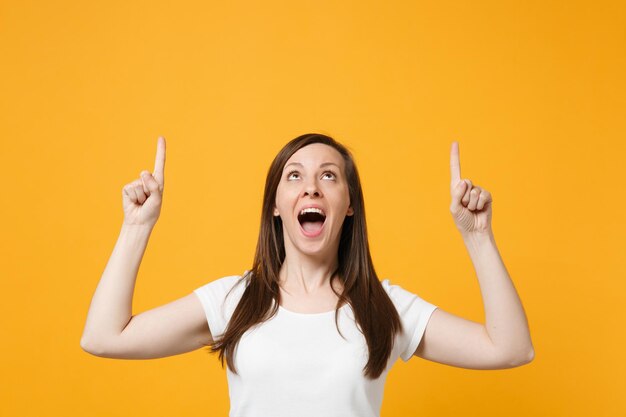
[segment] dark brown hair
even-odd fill
[[[277,190],[285,164],[296,151],[310,144],[319,143],[331,146],[341,154],[345,162],[345,174],[348,184],[350,201],[354,211],[353,216],[346,216],[342,227],[338,252],[338,267],[331,279],[340,279],[344,289],[342,294],[337,294],[339,299],[335,312],[335,323],[340,333],[337,321],[340,306],[349,303],[353,310],[356,323],[366,340],[370,356],[364,370],[364,375],[372,380],[378,378],[385,369],[393,347],[396,334],[403,331],[398,312],[379,281],[371,259],[367,234],[363,195],[358,172],[350,151],[331,137],[321,134],[310,133],[299,136],[288,143],[280,150],[269,168],[266,180],[262,208],[260,231],[253,266],[238,282],[246,281],[246,287],[222,337],[212,343],[209,349],[211,353],[218,352],[223,367],[225,358],[230,370],[236,374],[233,357],[236,346],[243,334],[253,326],[269,319],[277,313],[280,303],[279,272],[285,257],[284,239],[281,218],[273,215]]]

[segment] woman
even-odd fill
[[[208,346],[226,360],[232,416],[379,416],[386,374],[400,356],[405,362],[414,356],[454,366],[473,369],[503,369],[530,363],[534,354],[524,310],[495,245],[491,227],[491,196],[487,191],[461,178],[457,142],[451,147],[451,212],[474,264],[480,283],[486,314],[486,325],[457,317],[386,280],[380,282],[372,265],[367,236],[363,198],[358,173],[350,152],[332,138],[319,134],[305,134],[290,141],[276,156],[267,175],[262,212],[261,228],[252,270],[214,280],[181,299],[131,317],[131,303],[136,274],[151,231],[159,217],[164,183],[165,139],[159,138],[154,174],[142,170],[141,177],[123,188],[125,218],[121,234],[92,300],[81,344],[84,350],[98,356],[129,359],[161,358]]]

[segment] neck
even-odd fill
[[[338,264],[338,256],[323,259],[317,258],[312,258],[302,254],[289,254],[285,259],[281,267],[279,275],[281,286],[288,288],[299,293],[312,294],[330,287],[330,279]]]

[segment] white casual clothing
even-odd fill
[[[229,417],[380,417],[384,386],[388,372],[399,357],[406,362],[412,357],[422,337],[431,314],[437,307],[386,279],[381,283],[399,313],[405,333],[397,335],[387,367],[377,380],[369,380],[362,373],[369,357],[365,338],[356,326],[352,309],[348,304],[341,307],[338,323],[345,340],[338,333],[335,322],[335,310],[314,314],[292,312],[280,306],[277,314],[268,321],[252,327],[241,338],[236,348],[234,360],[238,375],[227,369],[230,404]],[[244,281],[236,285],[241,276],[235,275],[214,280],[194,290],[202,303],[212,335],[215,339],[220,338],[244,290]],[[226,294],[233,287],[233,292],[225,299]]]

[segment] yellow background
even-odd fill
[[[241,273],[250,266],[256,242],[265,172],[277,151],[291,138],[310,131],[328,133],[352,148],[362,176],[374,262],[379,275],[462,317],[484,322],[482,301],[472,264],[449,213],[449,153],[452,140],[460,141],[461,175],[493,193],[493,227],[497,245],[524,304],[536,352],[533,363],[509,370],[481,371],[456,368],[419,359],[396,363],[387,380],[381,416],[615,416],[626,413],[624,396],[625,192],[624,164],[626,123],[626,6],[620,1],[435,2],[415,1],[102,2],[14,1],[0,2],[0,132],[2,321],[0,407],[1,416],[227,416],[229,406],[225,370],[203,350],[159,360],[129,361],[97,358],[82,351],[79,343],[91,297],[114,246],[123,217],[120,190],[144,169],[152,171],[158,134],[167,137],[166,185],[161,217],[153,233],[139,273],[133,308],[135,314],[173,300],[218,277]]]

